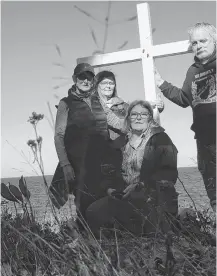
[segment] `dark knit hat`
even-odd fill
[[[95,78],[96,80],[96,85],[98,85],[103,79],[108,78],[112,78],[114,81],[116,86],[116,82],[115,75],[110,71],[102,71],[98,73]]]
[[[74,70],[74,76],[76,76],[84,72],[90,72],[95,76],[94,68],[89,64],[87,63],[81,63],[77,65]]]
[[[97,88],[99,83],[104,79],[107,78],[112,78],[114,81],[115,85],[114,89],[114,93],[113,93],[112,97],[116,97],[118,96],[117,94],[116,83],[116,79],[114,73],[113,73],[110,71],[102,71],[98,73],[95,78],[95,87]]]

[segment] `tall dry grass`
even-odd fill
[[[196,210],[180,214],[180,218],[174,224],[174,231],[164,234],[157,228],[155,235],[150,237],[136,236],[125,230],[116,222],[113,229],[101,229],[100,239],[95,239],[88,226],[84,223],[83,231],[80,231],[78,226],[73,217],[68,220],[60,220],[55,213],[55,209],[52,205],[52,213],[54,220],[54,224],[48,223],[39,223],[35,216],[34,208],[31,203],[31,195],[24,177],[20,177],[19,186],[1,184],[1,195],[7,200],[2,203],[13,201],[15,210],[19,204],[23,210],[22,215],[16,212],[14,217],[9,211],[6,205],[2,204],[1,223],[1,253],[2,275],[39,275],[58,276],[67,275],[90,276],[94,275],[104,276],[115,275],[120,276],[137,275],[144,276],[148,275],[153,276],[163,275],[174,276],[198,276],[215,276],[216,255],[215,222],[205,209],[203,213]],[[37,131],[37,125],[44,115],[33,113],[29,120],[35,131],[35,139],[28,141],[33,153],[34,161],[40,169],[43,177],[44,175],[43,160],[41,153],[42,141]],[[44,176],[45,191],[47,191],[48,185]]]

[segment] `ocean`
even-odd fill
[[[179,178],[183,183],[186,189],[192,198],[198,210],[202,210],[210,208],[209,202],[204,185],[202,179],[201,175],[196,167],[182,167],[178,169],[179,171]],[[24,176],[26,180],[28,188],[31,194],[31,198],[30,198],[37,220],[42,221],[52,221],[52,216],[47,197],[42,177],[38,176],[26,177]],[[182,208],[193,206],[193,204],[190,198],[187,194],[179,180],[178,179],[175,186],[177,191],[179,194],[179,207]],[[71,203],[73,208],[69,208],[69,202],[67,202],[65,206],[59,210],[56,211],[59,217],[66,219],[72,215],[73,217],[75,214],[75,206]],[[14,178],[2,178],[1,181],[6,184],[9,182],[14,185],[18,186],[19,182],[19,176]],[[15,208],[13,203],[7,203],[6,205],[12,213],[15,213]],[[49,185],[52,179],[51,175],[45,176]],[[22,210],[18,205],[18,212],[22,212]],[[6,208],[4,204],[2,204],[2,208]]]

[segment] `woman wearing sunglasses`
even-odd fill
[[[93,67],[86,63],[82,63],[77,65],[72,76],[74,83],[68,92],[68,96],[60,100],[57,111],[55,127],[55,145],[57,153],[59,159],[59,163],[56,170],[49,190],[52,201],[57,208],[61,208],[67,201],[69,192],[75,194],[75,204],[78,212],[83,218],[86,209],[88,205],[98,198],[100,192],[99,187],[95,185],[100,181],[100,161],[109,141],[108,122],[115,125],[120,128],[124,124],[113,115],[111,117],[102,107],[94,87],[94,78],[95,76]]]
[[[127,134],[125,137],[121,136],[114,141],[115,152],[121,151],[119,164],[115,164],[115,170],[105,174],[105,178],[101,185],[107,192],[107,196],[98,200],[89,206],[86,212],[87,221],[94,234],[98,237],[100,228],[106,225],[111,224],[116,220],[125,229],[137,235],[155,233],[158,227],[158,223],[163,232],[170,230],[170,224],[176,216],[178,211],[178,200],[174,185],[175,185],[178,176],[177,165],[177,150],[169,137],[164,131],[153,119],[153,110],[149,102],[140,100],[132,102],[129,106],[125,120]]]

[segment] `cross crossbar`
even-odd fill
[[[132,49],[123,51],[119,51],[115,52],[92,56],[79,58],[77,59],[77,63],[88,63],[94,67],[100,67],[113,65],[118,64],[140,61],[145,52],[145,49],[139,48],[135,48],[137,49]],[[188,39],[184,41],[181,41],[152,46],[152,53],[149,53],[155,58],[165,57],[168,56],[172,56],[189,53],[191,52],[191,50]]]

